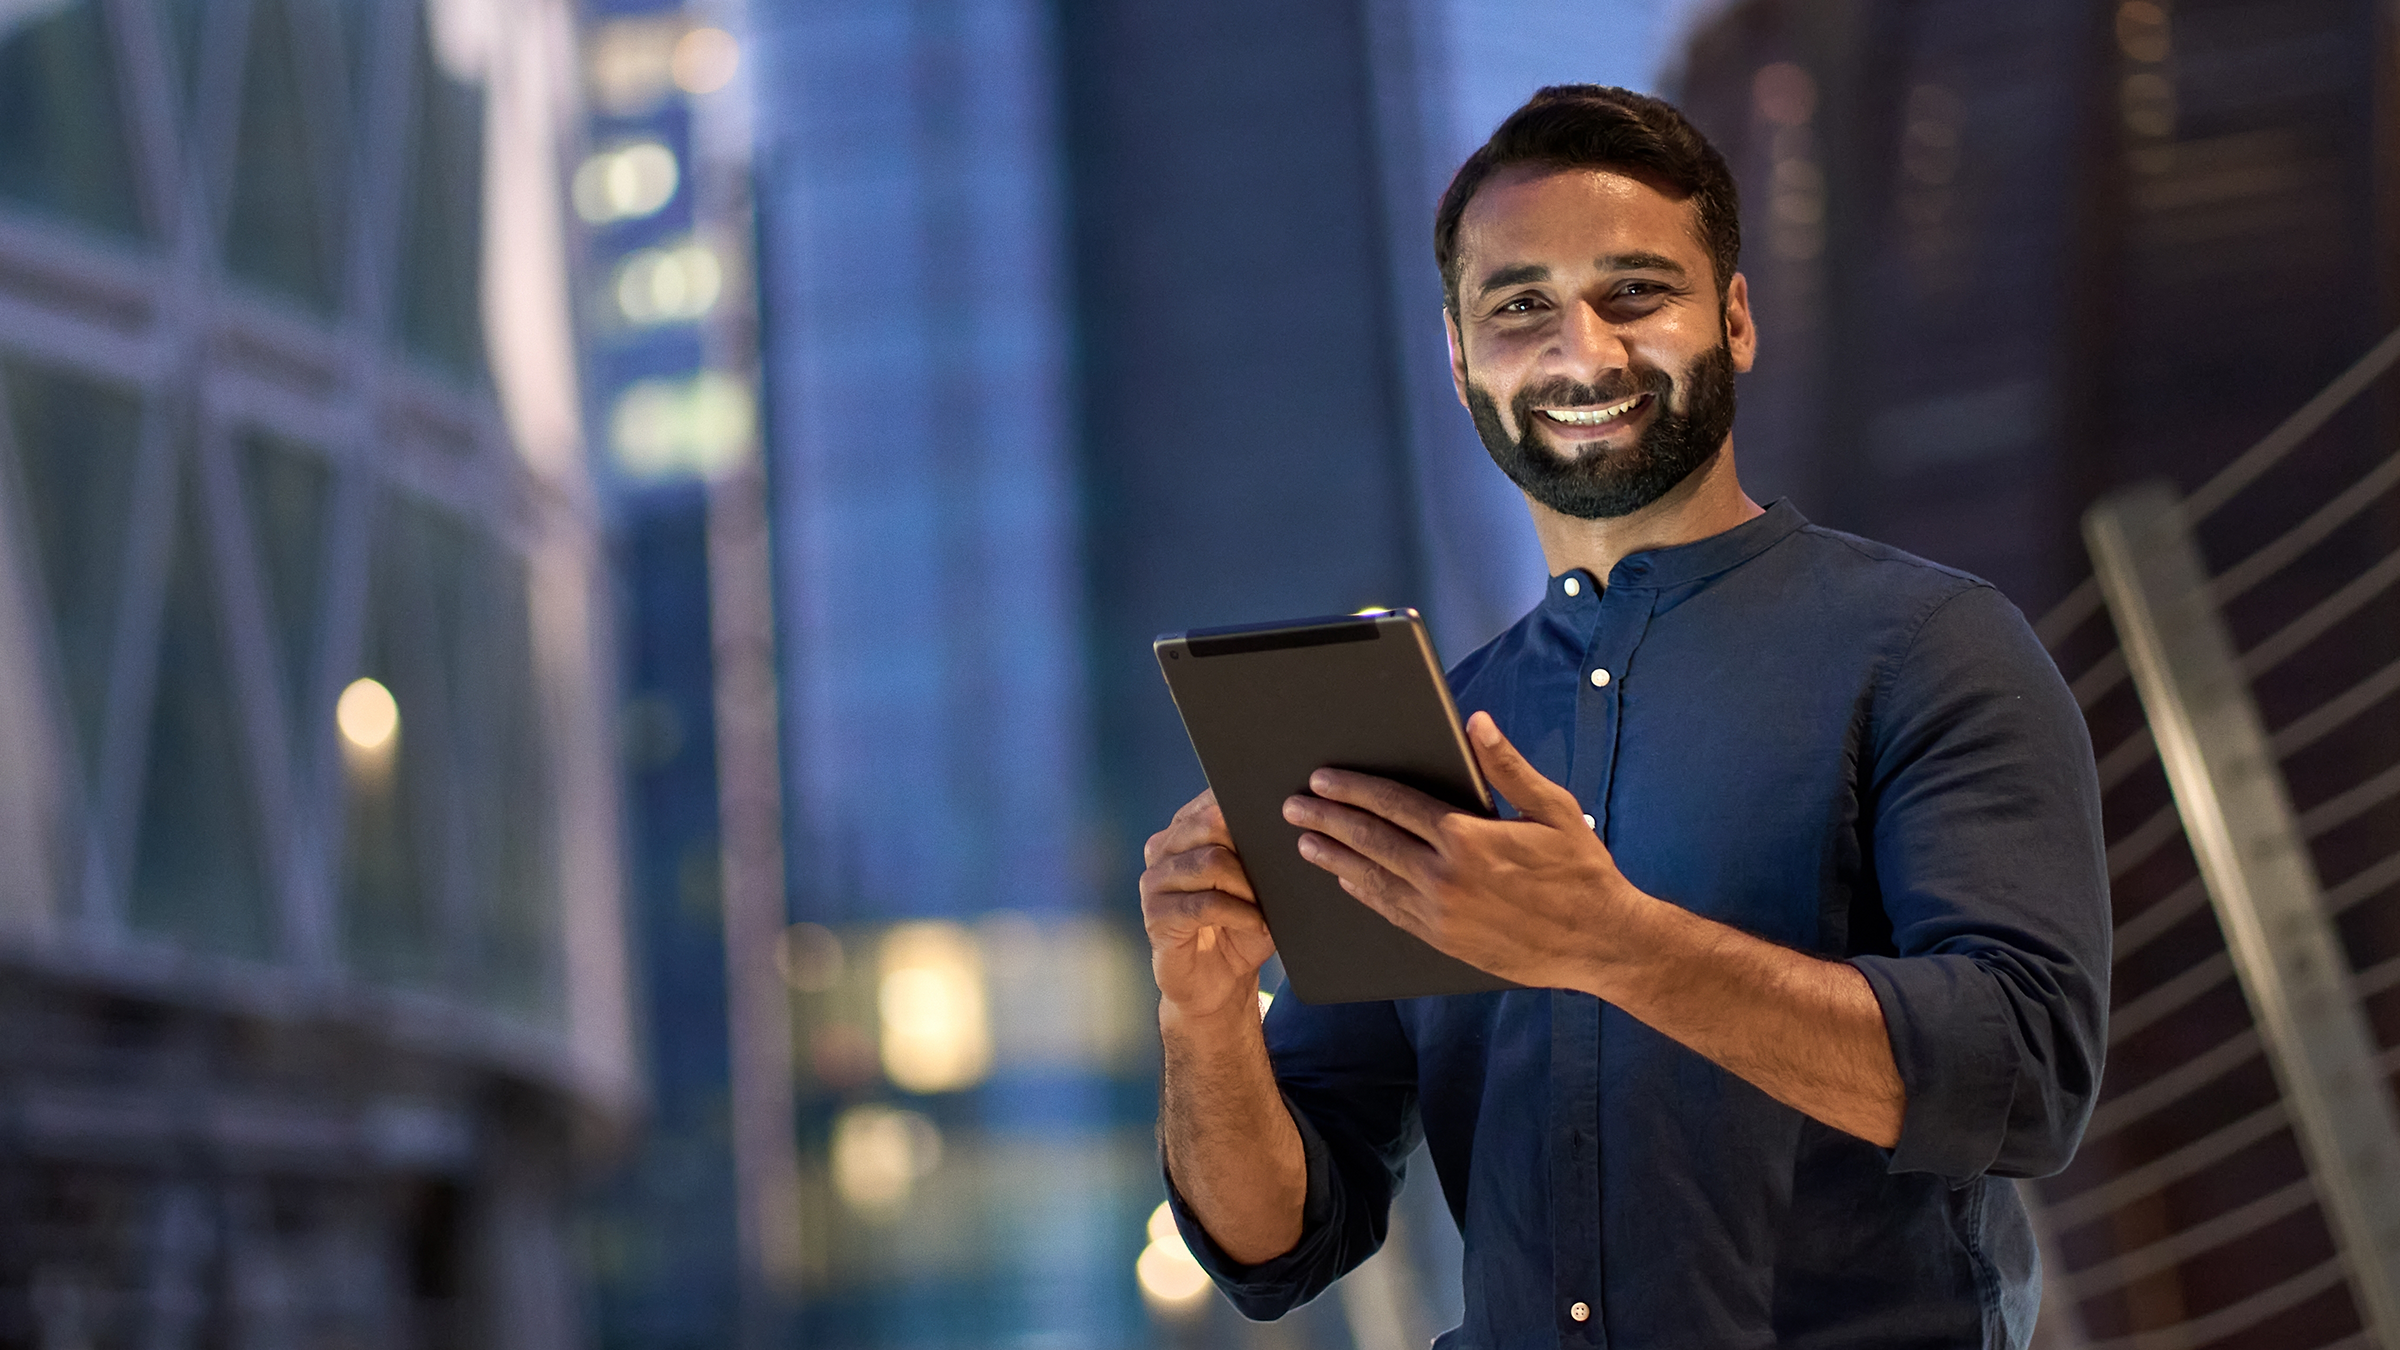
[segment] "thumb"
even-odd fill
[[[1479,710],[1470,717],[1465,727],[1482,771],[1491,785],[1499,790],[1523,817],[1561,830],[1585,830],[1584,816],[1580,804],[1569,791],[1545,777],[1507,740],[1489,714]]]

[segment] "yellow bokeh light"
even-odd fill
[[[904,1090],[923,1093],[960,1090],[980,1082],[989,1073],[992,1051],[983,962],[974,936],[955,923],[925,922],[897,925],[885,935],[879,955],[878,1008],[881,1022],[880,1053],[886,1076]]]
[[[939,1166],[942,1150],[940,1133],[932,1121],[919,1113],[872,1104],[847,1109],[836,1121],[830,1150],[835,1190],[853,1211],[875,1216],[889,1215],[905,1203],[915,1184]]]
[[[638,326],[698,319],[716,304],[723,287],[723,269],[715,254],[703,244],[687,243],[678,246],[640,250],[626,258],[618,269],[615,293],[619,309],[627,322]]]
[[[680,166],[672,150],[655,141],[640,141],[592,154],[579,166],[573,178],[571,194],[579,216],[594,225],[649,216],[664,208],[674,197],[680,182]]]
[[[739,42],[723,30],[711,27],[696,27],[684,34],[675,44],[671,58],[673,78],[678,87],[690,94],[707,94],[716,92],[730,83],[738,69],[740,54]]]
[[[375,679],[361,677],[347,686],[337,700],[336,719],[338,729],[349,744],[361,750],[379,750],[391,742],[399,732],[400,714],[396,701],[386,687]]]
[[[1163,1202],[1152,1212],[1146,1229],[1150,1241],[1136,1261],[1136,1277],[1146,1299],[1156,1310],[1171,1316],[1186,1315],[1197,1308],[1211,1282],[1205,1270],[1195,1261],[1176,1227],[1170,1206]]]

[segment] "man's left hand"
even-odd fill
[[[1308,860],[1334,874],[1347,892],[1431,946],[1490,973],[1533,987],[1592,988],[1595,958],[1605,965],[1615,940],[1627,935],[1641,909],[1658,904],[1626,881],[1570,791],[1544,777],[1507,741],[1488,713],[1476,712],[1467,722],[1468,736],[1485,777],[1519,812],[1516,821],[1481,818],[1387,779],[1327,767],[1311,775],[1309,795],[1286,801],[1284,818],[1304,829],[1299,849]]]

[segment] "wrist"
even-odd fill
[[[1170,1041],[1184,1041],[1197,1045],[1230,1044],[1256,1038],[1259,1021],[1258,1000],[1254,991],[1243,990],[1213,1007],[1196,1009],[1190,1005],[1162,996],[1158,1010],[1159,1025],[1162,1037]]]
[[[1681,921],[1691,917],[1684,909],[1649,895],[1619,878],[1617,897],[1607,908],[1609,917],[1604,935],[1580,964],[1571,987],[1622,1008],[1631,1008],[1644,1002],[1645,992],[1664,980],[1672,979],[1690,935]]]

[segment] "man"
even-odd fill
[[[1187,1242],[1246,1314],[1272,1317],[1314,1296],[1379,1246],[1404,1160],[1424,1137],[1465,1242],[1466,1319],[1445,1346],[1844,1347],[2024,1346],[2038,1299],[2037,1259],[2013,1180],[2063,1168],[2088,1117],[2101,1068],[2109,925],[2093,763],[2080,713],[2018,612],[1984,582],[1751,502],[1735,477],[1732,379],[1756,353],[1730,176],[1718,154],[1667,104],[1618,89],[1545,88],[1458,171],[1436,218],[1455,384],[1494,460],[1525,493],[1553,576],[1541,605],[1450,673],[1482,769],[1514,811],[1478,820],[1387,781],[1326,769],[1286,806],[1305,855],[1395,924],[1525,990],[1375,1004],[1255,1007],[1256,971],[1273,949],[1219,812],[1204,794],[1148,843],[1142,888],[1166,1052],[1161,1133],[1172,1197]]]

